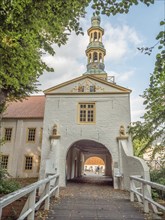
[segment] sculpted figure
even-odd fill
[[[125,129],[123,125],[121,125],[120,128],[120,136],[125,136]]]
[[[57,135],[57,126],[56,123],[53,127],[52,131],[52,135],[55,136]]]

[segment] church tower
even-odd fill
[[[87,31],[89,38],[89,43],[86,50],[87,62],[87,71],[83,74],[91,74],[102,79],[107,80],[107,74],[104,70],[105,66],[104,63],[104,56],[106,55],[106,51],[102,42],[102,37],[104,34],[104,29],[100,27],[100,17],[98,16],[93,16],[91,19],[91,25],[92,25]]]

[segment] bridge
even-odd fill
[[[16,219],[21,220],[25,219],[32,220],[39,220],[43,219],[48,220],[54,219],[59,220],[112,220],[128,219],[132,220],[139,219],[139,220],[146,219],[155,219],[151,213],[158,213],[158,209],[164,211],[165,211],[165,207],[153,201],[149,194],[146,194],[146,187],[151,186],[160,190],[165,191],[165,186],[147,181],[140,177],[134,176],[130,176],[130,192],[122,190],[115,190],[112,186],[112,181],[109,177],[91,176],[84,176],[81,178],[77,178],[72,180],[67,183],[67,187],[59,189],[59,175],[52,175],[45,179],[37,182],[0,198],[0,215],[2,220],[3,220],[3,211],[6,206],[24,196],[28,196],[26,202],[20,214]],[[43,193],[38,197],[39,188]],[[135,183],[139,182],[138,186],[137,188]],[[135,195],[137,199],[137,202],[135,202]],[[141,202],[141,206],[137,203]],[[150,207],[152,208],[152,212],[150,211]],[[160,217],[156,219],[164,219]],[[45,216],[42,219],[41,216]]]

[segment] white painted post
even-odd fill
[[[2,216],[2,208],[0,206],[0,220]]]
[[[149,207],[148,202],[145,198],[146,195],[147,197],[147,186],[144,182],[142,185],[143,201],[144,207],[144,211],[145,213],[149,213]]]
[[[45,191],[45,195],[49,195],[48,196],[45,200],[44,210],[49,210],[50,196],[49,192],[50,194],[50,180],[47,184],[46,182]]]
[[[29,200],[29,205],[28,205],[30,210],[31,207],[32,211],[29,215],[28,214],[27,220],[34,220],[35,208],[35,203],[36,193],[36,189],[34,189],[29,195],[28,202]]]
[[[133,202],[134,202],[134,192],[131,190],[133,190],[133,186],[134,182],[133,184],[133,179],[130,178],[130,201]]]
[[[58,187],[55,193],[55,197],[59,197],[59,177],[60,176],[56,177],[55,185],[58,186]]]

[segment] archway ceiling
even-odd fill
[[[73,147],[74,147],[80,150],[85,154],[87,153],[88,154],[109,154],[109,152],[107,148],[103,145],[100,143],[90,140],[79,140],[81,141],[76,141],[78,142],[74,143]]]

